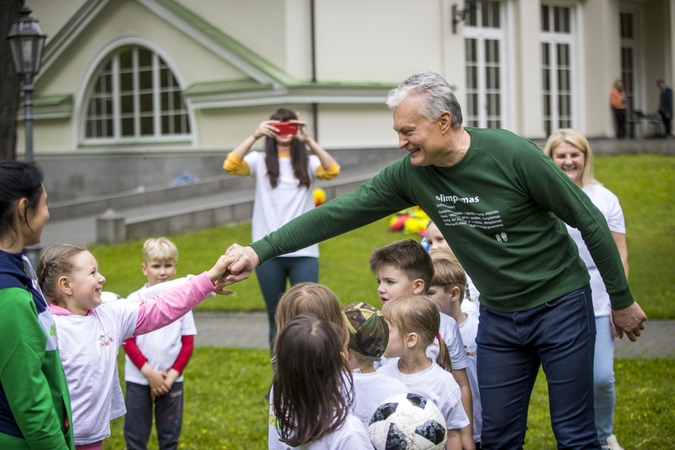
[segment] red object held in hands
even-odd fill
[[[297,123],[287,122],[281,122],[273,125],[278,131],[278,135],[293,135],[297,134],[297,130],[298,126]]]

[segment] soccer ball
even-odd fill
[[[447,436],[446,423],[443,415],[435,404],[422,395],[410,393],[391,396],[380,404],[371,417],[368,428],[370,440],[376,450],[440,450],[445,448]]]

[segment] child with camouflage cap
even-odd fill
[[[389,338],[389,328],[380,310],[364,302],[354,302],[342,308],[343,317],[349,331],[349,339],[347,353],[347,361],[352,371],[355,395],[354,414],[359,417],[367,427],[372,414],[382,401],[391,396],[401,393],[408,393],[407,387],[401,381],[375,371],[374,361],[379,361],[387,346]]]

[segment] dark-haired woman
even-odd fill
[[[256,178],[256,185],[252,225],[253,242],[261,238],[314,207],[313,190],[313,179],[332,179],[338,175],[340,168],[333,157],[308,135],[306,123],[299,120],[298,115],[289,109],[279,108],[268,120],[261,123],[256,130],[228,155],[223,168],[230,173],[243,176],[251,175]],[[274,316],[279,299],[286,289],[287,280],[293,285],[302,282],[318,282],[318,244],[272,259],[256,268],[256,274],[267,308],[270,327],[268,341],[272,342],[276,328]],[[289,122],[297,125],[297,134],[280,134],[277,124]],[[265,152],[249,152],[256,140],[265,136]],[[308,154],[307,146],[312,150],[313,154]]]
[[[48,449],[62,450],[74,448],[69,391],[58,351],[54,320],[38,285],[35,273],[26,255],[25,247],[39,244],[44,226],[49,218],[46,192],[43,185],[44,174],[36,164],[3,160],[0,164],[0,343],[0,449]]]

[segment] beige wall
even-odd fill
[[[318,79],[324,81],[356,81],[399,82],[412,74],[426,70],[443,71],[441,55],[442,46],[441,25],[444,18],[441,13],[440,0],[430,0],[412,2],[405,0],[343,0],[339,1],[317,0],[317,27],[319,31],[317,41]]]
[[[393,129],[392,114],[385,104],[380,105],[361,105],[357,107],[346,105],[326,105],[320,107],[319,137],[322,145],[328,148],[350,148],[373,147],[385,147],[396,148],[398,144],[397,136]]]
[[[188,9],[264,58],[283,69],[287,67],[286,58],[285,34],[286,22],[286,1],[276,0],[176,0]],[[296,3],[301,0],[287,0],[291,3]]]
[[[285,34],[285,52],[286,58],[285,69],[288,74],[299,80],[312,80],[311,41],[310,9],[308,0],[286,0],[285,17],[286,21]]]
[[[71,145],[71,123],[70,119],[43,119],[45,120],[34,121],[34,130],[33,137],[35,154],[47,154],[69,152],[72,150]],[[18,122],[16,131],[17,135],[17,153],[23,155],[25,152],[25,131],[23,120]]]
[[[245,107],[221,109],[204,109],[195,111],[195,118],[199,125],[199,133],[198,138],[201,148],[231,150],[254,132],[261,122],[268,119],[279,107],[287,107],[300,113],[301,119],[307,122],[311,130],[311,111],[307,105],[266,105],[268,106]],[[263,140],[259,139],[254,146],[255,149],[261,149]]]
[[[47,44],[77,11],[80,7],[86,3],[86,0],[26,0],[25,3],[35,12],[31,16],[39,21],[47,35]]]
[[[319,141],[325,148],[397,147],[396,135],[393,131],[391,113],[383,103],[382,105],[361,105],[357,107],[350,105],[319,105]],[[197,110],[194,115],[199,125],[199,133],[198,138],[201,148],[230,150],[254,132],[260,122],[267,119],[279,106],[263,106],[242,108]],[[308,105],[282,105],[301,113],[301,119],[307,122],[312,135],[313,133],[312,112]],[[259,140],[253,147],[261,150],[263,140]]]

